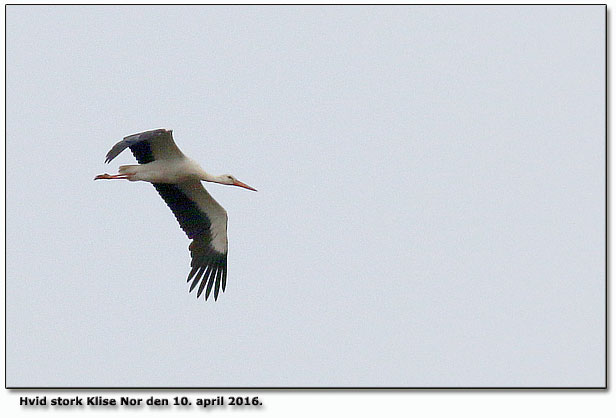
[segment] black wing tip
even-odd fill
[[[105,163],[109,163],[110,162],[125,149],[128,147],[128,144],[123,140],[115,144],[109,151],[106,155],[105,162]]]
[[[196,294],[197,300],[204,293],[204,300],[207,301],[212,293],[213,289],[213,300],[217,301],[220,291],[225,292],[226,286],[227,266],[227,262],[226,254],[222,254],[213,256],[209,254],[210,258],[205,263],[193,266],[188,277],[187,282],[192,281],[189,290],[189,294],[199,285]]]

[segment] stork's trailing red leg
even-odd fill
[[[105,179],[125,179],[130,180],[131,178],[135,173],[129,173],[113,175],[110,175],[106,173],[105,174],[97,175],[94,179],[94,180]]]

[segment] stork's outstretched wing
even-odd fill
[[[124,150],[129,147],[137,160],[141,164],[146,164],[155,160],[179,158],[185,157],[175,143],[173,139],[171,130],[161,129],[157,129],[127,136],[121,141],[114,145],[111,150],[107,153],[105,162],[108,163],[111,161]]]
[[[192,281],[190,292],[200,283],[197,293],[198,298],[205,289],[205,299],[207,300],[213,288],[216,301],[220,290],[224,291],[226,287],[228,242],[227,243],[227,214],[224,208],[218,204],[206,190],[199,181],[191,181],[186,183],[172,184],[154,183],[153,185],[173,212],[181,227],[189,238],[193,240],[189,247],[192,259],[191,266],[192,268],[187,281]]]

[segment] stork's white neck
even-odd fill
[[[213,175],[206,172],[202,170],[200,174],[200,180],[209,182],[213,182],[223,184],[227,184],[225,183],[226,179],[223,175]]]

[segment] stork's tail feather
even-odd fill
[[[134,173],[139,169],[135,167],[139,167],[139,165],[121,165],[118,170],[119,174]]]

